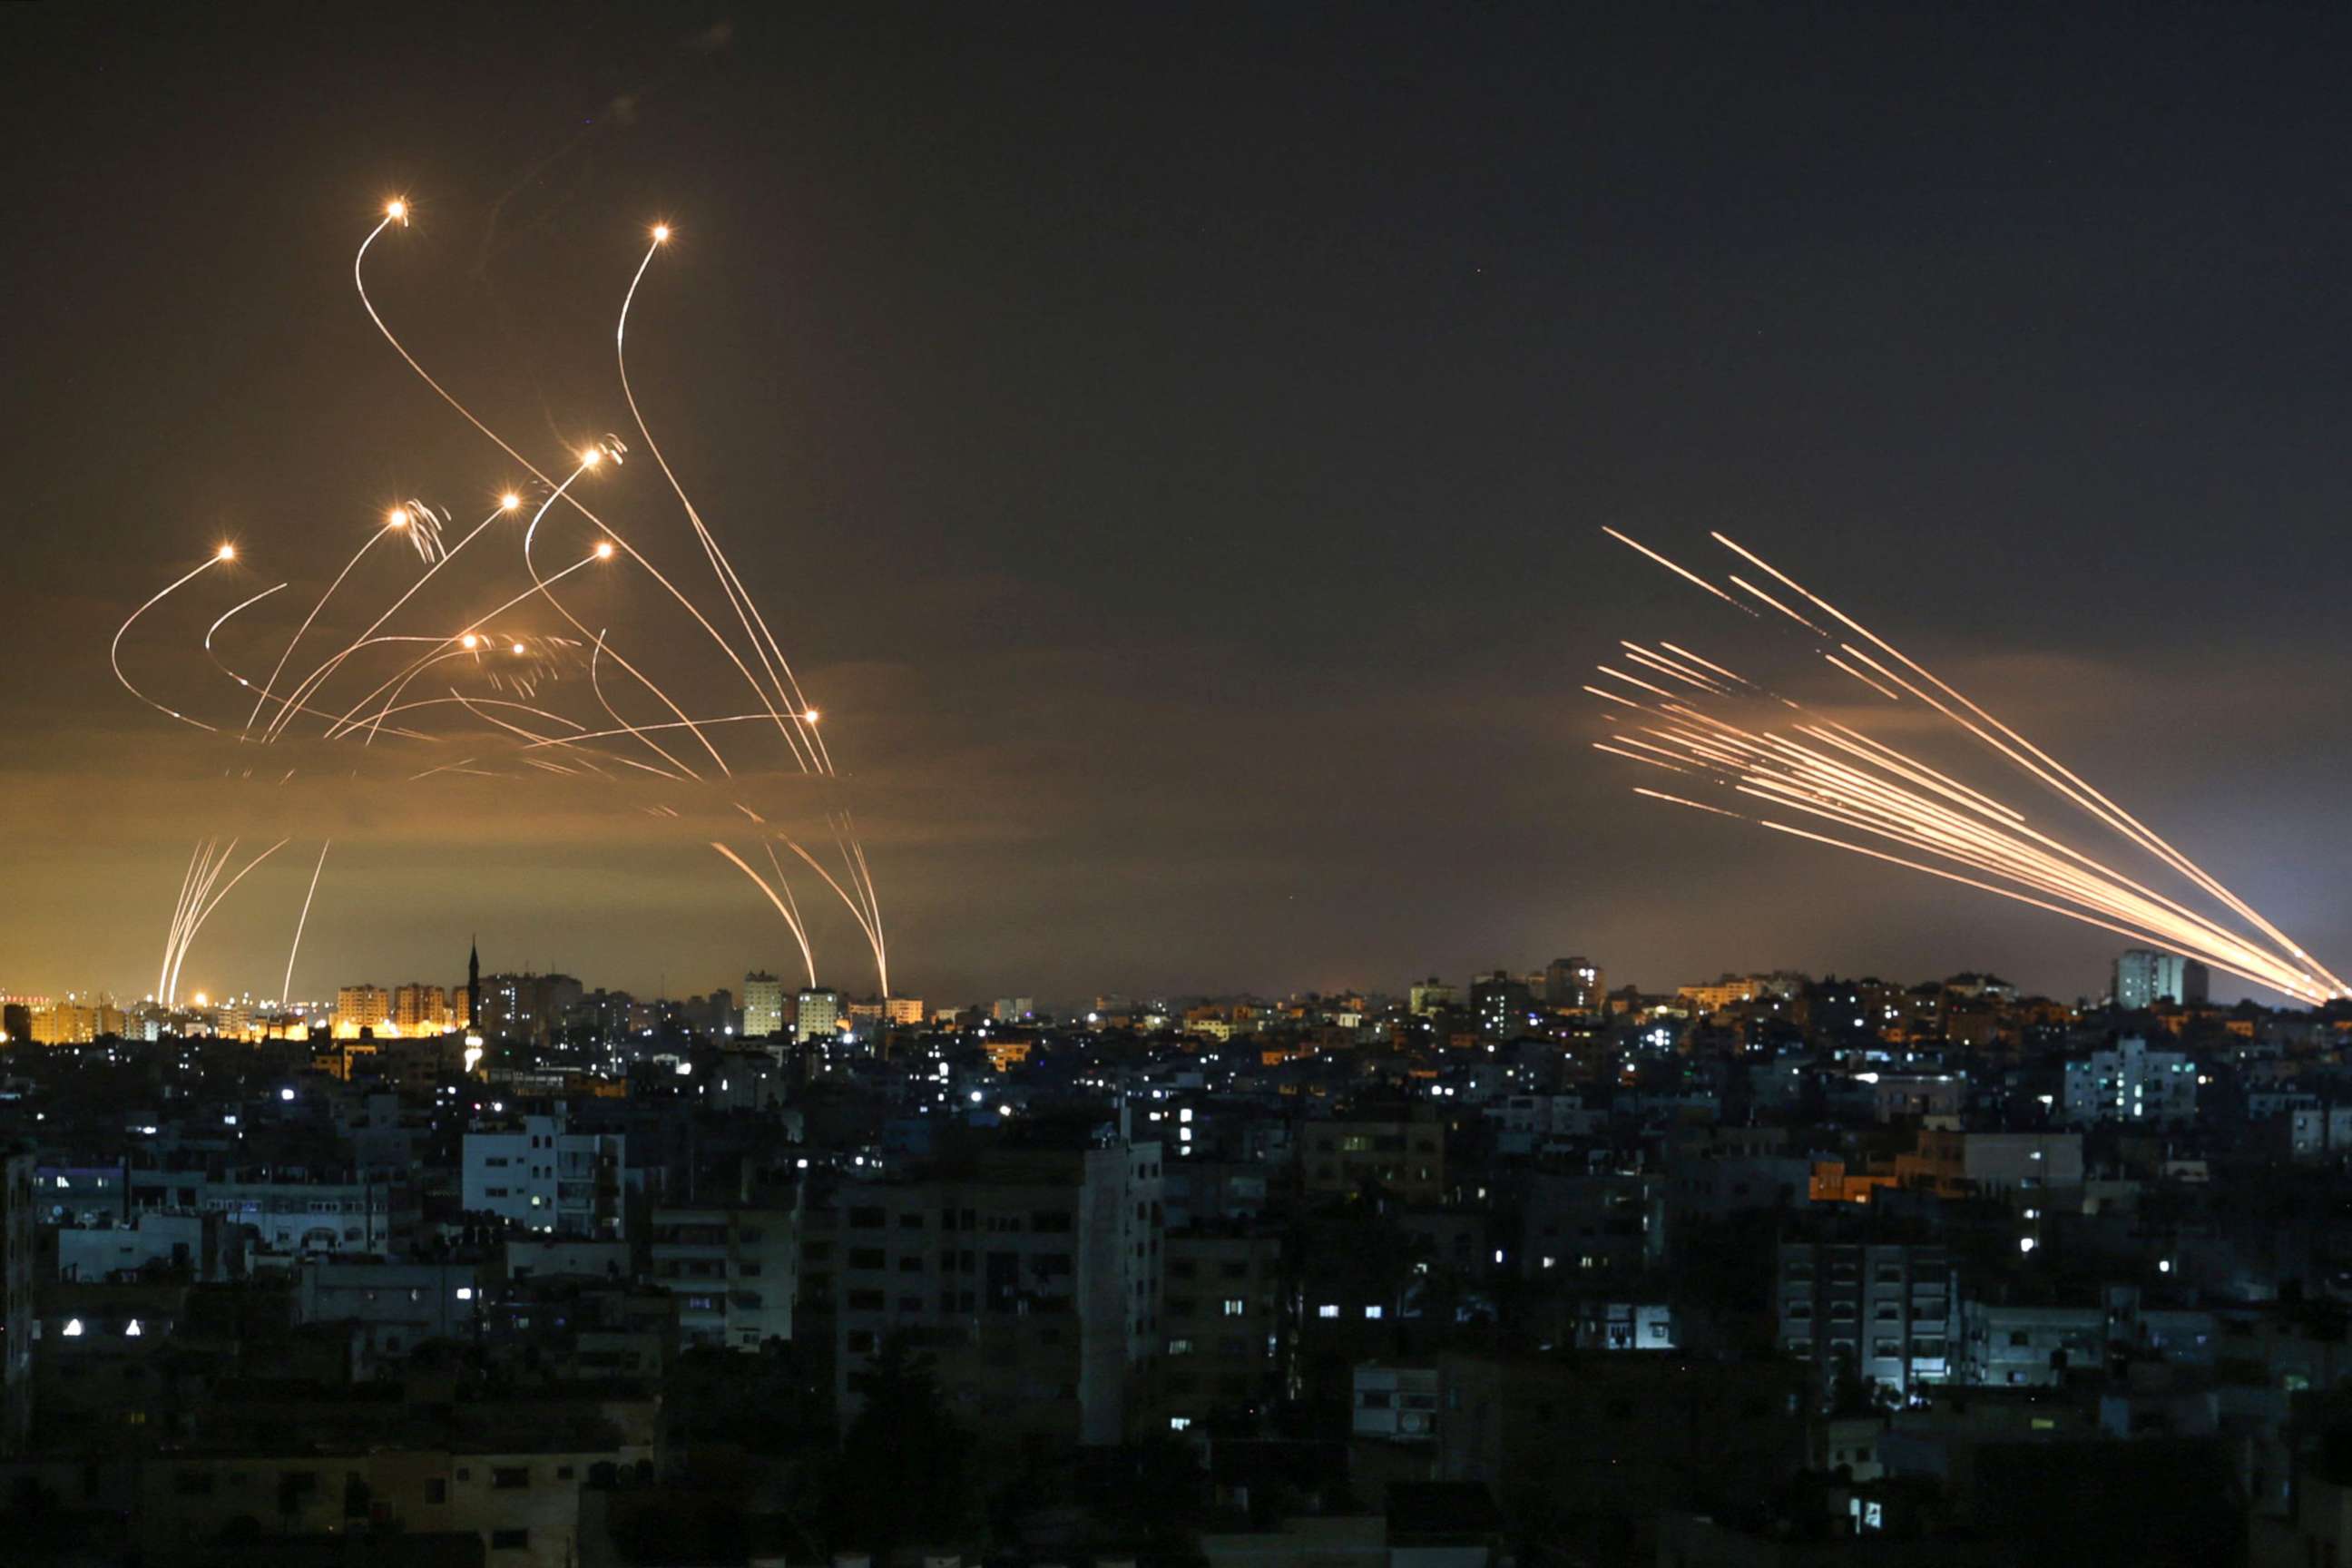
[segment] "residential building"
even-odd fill
[[[56,1003],[31,1007],[27,1018],[28,1036],[34,1043],[47,1045],[87,1044],[107,1036],[121,1036],[126,1032],[126,1017],[121,1009],[104,1000],[79,1000],[69,997]]]
[[[1281,1281],[1282,1241],[1279,1230],[1210,1226],[1166,1236],[1162,1310],[1165,1357],[1161,1375],[1162,1399],[1171,1429],[1181,1431],[1215,1412],[1244,1418],[1271,1404],[1279,1393],[1278,1357],[1283,1323]]]
[[[1677,1349],[1679,1338],[1671,1304],[1662,1301],[1633,1302],[1595,1300],[1583,1303],[1579,1310],[1576,1343],[1580,1350],[1615,1352],[1659,1352]]]
[[[357,1179],[346,1172],[310,1180],[298,1173],[268,1169],[249,1172],[232,1171],[215,1176],[197,1172],[141,1170],[131,1173],[128,1195],[131,1214],[189,1212],[219,1214],[226,1225],[242,1230],[259,1251],[282,1255],[358,1255],[390,1258],[405,1251],[412,1242],[421,1215],[419,1195],[413,1184]]]
[[[412,981],[394,987],[392,994],[391,1018],[403,1036],[446,1032],[454,1026],[455,1015],[449,993],[442,986]]]
[[[961,1417],[992,1429],[1053,1435],[1089,1446],[1119,1443],[1143,1429],[1150,1373],[1162,1347],[1162,1147],[1149,1142],[1082,1148],[1003,1146],[987,1151],[968,1169],[911,1180],[846,1187],[840,1195],[835,1274],[836,1405],[845,1420],[857,1408],[850,1380],[892,1334],[911,1333],[938,1357],[941,1384]]]
[[[1582,956],[1556,959],[1545,967],[1544,1001],[1550,1006],[1592,1012],[1604,1011],[1606,993],[1603,969]]]
[[[30,1431],[37,1247],[34,1179],[37,1161],[31,1153],[15,1153],[0,1162],[0,1331],[5,1331],[5,1343],[0,1343],[0,1457],[20,1454]]]
[[[622,1192],[625,1135],[572,1131],[560,1104],[552,1113],[527,1113],[509,1118],[503,1125],[478,1125],[464,1136],[461,1199],[465,1212],[493,1215],[520,1229],[594,1238],[612,1238],[625,1234]]]
[[[1373,1362],[1354,1367],[1352,1374],[1352,1415],[1350,1434],[1355,1438],[1398,1443],[1423,1444],[1436,1440],[1442,1381],[1437,1367],[1386,1365]]]
[[[585,994],[581,982],[568,974],[524,973],[487,975],[482,978],[478,1029],[487,1038],[526,1041],[544,1046],[551,1041],[555,1033],[580,1008]]]
[[[1961,1334],[1955,1381],[1978,1385],[2043,1387],[2062,1384],[2070,1371],[2078,1375],[2100,1372],[2106,1331],[2105,1314],[2098,1306],[2015,1305],[1964,1299],[1960,1306]]]
[[[773,974],[761,971],[752,971],[744,977],[742,1035],[748,1039],[763,1039],[782,1034],[785,1027],[786,989],[784,983]]]
[[[1470,1004],[1482,1036],[1491,1041],[1505,1041],[1527,1035],[1536,1021],[1533,996],[1527,983],[1506,973],[1500,971],[1473,983]]]
[[[1445,1190],[1444,1134],[1438,1121],[1401,1112],[1392,1119],[1334,1121],[1311,1123],[1304,1130],[1301,1165],[1303,1186],[1311,1196],[1352,1197],[1369,1184],[1376,1184],[1412,1205],[1441,1202]]]
[[[484,1271],[472,1262],[393,1262],[312,1258],[303,1261],[296,1274],[296,1321],[302,1323],[343,1323],[353,1327],[362,1364],[397,1364],[404,1356],[426,1342],[470,1340],[485,1303]]]
[[[2063,1105],[2067,1120],[2072,1123],[2116,1122],[2145,1125],[2183,1124],[2195,1119],[2198,1093],[2198,1075],[2194,1062],[2184,1053],[2150,1049],[2143,1037],[2128,1036],[2114,1047],[2064,1064]]]
[[[1953,1373],[1956,1293],[1949,1255],[1943,1247],[1925,1244],[1784,1240],[1780,1248],[1776,1305],[1781,1347],[1788,1355],[1811,1363],[1817,1390],[1825,1397],[1834,1394],[1843,1376],[1870,1381],[1901,1394],[1917,1384],[1946,1382]]]
[[[2180,1005],[2200,1005],[2208,999],[2210,973],[2204,963],[2170,952],[2147,949],[2129,949],[2118,955],[2114,963],[2111,1000],[2117,1008],[2141,1011],[2167,1002]]]
[[[172,1212],[150,1209],[134,1215],[130,1223],[62,1226],[56,1230],[57,1278],[62,1281],[100,1281],[160,1267],[205,1284],[227,1280],[241,1275],[243,1237],[221,1212]]]
[[[830,1039],[837,1034],[846,1016],[845,1000],[839,992],[830,987],[803,988],[796,994],[795,1037],[801,1043]]]
[[[1416,1016],[1426,1016],[1437,1011],[1460,1005],[1462,998],[1461,988],[1433,977],[1412,986],[1409,991],[1409,1011]]]
[[[798,1288],[797,1212],[789,1207],[727,1205],[662,1205],[653,1210],[650,1222],[651,1280],[677,1298],[679,1339],[687,1344],[754,1352],[768,1341],[793,1338],[793,1309]]]
[[[379,986],[365,984],[341,986],[338,992],[333,1029],[338,1037],[354,1037],[362,1030],[373,1031],[382,1029],[392,1018],[392,994]]]

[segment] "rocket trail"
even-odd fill
[[[373,531],[316,601],[286,646],[255,701],[239,738],[242,742],[248,737],[291,655],[321,610],[368,552],[392,531],[408,526],[406,509],[397,509],[386,524]]]
[[[810,986],[816,986],[816,975],[811,945],[795,901],[792,898],[780,864],[776,866],[776,884],[772,886],[727,845],[712,840],[710,847],[740,869],[770,900],[793,937],[803,955]]]
[[[884,994],[889,993],[889,950],[876,879],[814,708],[753,595],[654,435],[626,364],[631,312],[669,231],[658,226],[624,290],[614,327],[614,368],[635,430],[679,507],[728,608],[709,612],[583,499],[585,472],[620,467],[626,447],[610,436],[576,453],[579,461],[559,482],[502,437],[404,347],[368,293],[366,262],[388,229],[408,226],[409,205],[390,201],[352,257],[352,287],[375,330],[431,392],[540,487],[515,543],[529,586],[478,614],[471,590],[482,574],[443,571],[504,518],[526,510],[524,495],[512,490],[452,544],[448,511],[413,498],[391,507],[341,562],[301,615],[273,621],[255,647],[278,646],[265,677],[250,678],[215,643],[232,619],[247,631],[285,606],[283,581],[238,601],[204,629],[203,656],[243,693],[244,714],[202,718],[158,700],[134,683],[121,650],[144,615],[238,552],[227,543],[130,612],[109,644],[115,679],[138,701],[185,725],[267,746],[311,731],[296,720],[317,720],[320,741],[360,740],[362,753],[383,734],[466,753],[401,774],[411,784],[446,774],[518,782],[556,777],[618,784],[620,768],[679,784],[737,776],[731,752],[772,729],[799,773],[820,789],[840,869],[832,869],[739,799],[737,808],[762,829],[771,874],[714,844],[761,888],[792,932],[812,984],[816,976],[808,929],[776,847],[786,844],[844,903],[867,942]],[[666,605],[683,611],[751,689],[758,711],[729,712],[690,685],[674,696],[622,650],[639,629],[628,619],[591,631],[557,590],[573,574],[622,557],[644,570]],[[190,855],[168,923],[157,994],[173,1003],[191,946],[221,902],[289,840],[282,838],[238,863],[238,837],[201,838]],[[1743,679],[1680,649],[1628,647],[1634,667],[1704,699],[1725,697]],[[534,546],[560,501],[593,531],[588,555],[543,574]],[[380,542],[394,534],[406,539],[423,569],[352,608],[378,568],[362,568]],[[286,1000],[332,840],[323,842],[299,908],[279,988]],[[425,591],[437,585],[464,596],[459,608],[426,615],[422,630],[394,629],[395,617],[433,608]],[[643,702],[603,685],[608,660],[657,704],[656,722],[635,722]],[[536,600],[580,637],[505,623]],[[446,695],[409,695],[417,680],[439,672]],[[266,770],[230,763],[223,776],[251,781]],[[679,819],[674,805],[634,805],[661,821]],[[338,619],[365,625],[315,644]],[[1663,696],[1665,689],[1612,671],[1643,692]],[[664,743],[682,729],[694,746]],[[281,785],[298,771],[268,769]],[[457,729],[418,716],[440,711]],[[685,760],[698,746],[708,763]]]
[[[1708,710],[1708,703],[1775,696],[1668,643],[1678,666],[1630,642],[1622,646],[1650,671],[1685,679],[1701,668],[1740,681],[1747,693],[1716,689],[1684,698],[1603,666],[1604,672],[1661,700],[1654,704],[1594,686],[1584,689],[1617,707],[1654,713],[1664,724],[1637,726],[1648,741],[1620,732],[1594,748],[1624,760],[1706,777],[1745,796],[1912,851],[1902,855],[1768,818],[1754,818],[1654,789],[1636,787],[1639,795],[1738,819],[1978,889],[2199,960],[2218,970],[2315,1005],[2345,993],[2344,984],[2185,856],[2003,722],[1850,616],[1751,552],[1717,533],[1718,541],[1875,650],[1830,637],[1812,622],[1736,577],[1735,584],[1837,646],[1819,652],[1834,668],[1895,702],[1914,699],[2105,830],[2115,832],[2253,929],[2245,931],[2150,886],[2030,822],[2018,808],[1850,725],[1812,719],[1795,700],[1776,699],[1802,717],[1792,734],[1752,729]],[[1644,548],[1642,552],[1683,575],[1679,567]]]
[[[570,492],[567,484],[561,487],[495,433],[431,375],[404,348],[374,308],[366,292],[362,265],[367,249],[385,226],[380,223],[361,247],[354,259],[353,279],[363,307],[382,335],[409,366],[442,400],[542,484],[555,489],[558,495],[659,583],[678,605],[698,622],[757,692],[759,685],[734,649],[702,612],[619,532]],[[705,738],[698,736],[724,773],[727,768]]]
[[[280,699],[283,710],[273,718],[270,732],[272,738],[280,733],[297,705],[364,645],[383,624],[394,615],[451,560],[499,517],[518,509],[521,500],[510,495],[454,546],[440,552],[420,577],[362,631],[351,645],[317,668],[299,685],[290,699]]]
[[[654,258],[669,238],[667,227],[658,227],[625,295],[615,330],[615,357],[618,378],[633,420],[646,446],[685,512],[709,564],[774,690],[777,699],[792,715],[791,725],[770,705],[778,730],[815,771],[830,772],[816,751],[814,730],[801,718],[809,706],[791,671],[729,562],[675,475],[644,418],[627,375],[625,337],[629,313],[638,289]],[[754,681],[754,694],[766,699]]]
[[[110,658],[116,679],[134,698],[166,716],[202,730],[217,732],[219,727],[189,717],[147,696],[131,681],[120,664],[121,643],[131,626],[158,603],[214,566],[235,559],[234,547],[224,544],[202,563],[162,589],[139,606],[118,627],[110,645]]]
[[[279,994],[280,1006],[291,1004],[290,980],[308,917],[331,840],[324,842],[303,902],[291,944]]]

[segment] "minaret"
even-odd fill
[[[474,1074],[483,1056],[482,996],[478,937],[469,940],[467,995],[467,1026],[464,1036],[464,1070],[468,1077]]]

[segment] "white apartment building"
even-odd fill
[[[570,1132],[560,1107],[554,1114],[524,1114],[503,1124],[467,1131],[464,1139],[461,1203],[467,1213],[491,1215],[524,1230],[592,1238],[617,1238],[625,1233],[622,1191],[625,1174],[624,1135]]]

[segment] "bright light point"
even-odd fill
[[[222,561],[229,561],[234,559],[236,554],[235,547],[230,544],[224,543],[216,549],[215,559]]]
[[[396,221],[404,220],[407,214],[407,206],[404,199],[394,199],[387,204],[386,212],[388,217]]]
[[[583,468],[594,468],[602,459],[603,454],[600,449],[593,447],[583,450],[580,455],[580,460]]]
[[[518,510],[522,505],[522,499],[518,493],[509,491],[500,498],[500,506],[502,510]]]
[[[657,225],[652,230],[652,237],[656,243],[665,243],[670,236],[670,228],[666,225]]]
[[[200,991],[194,994],[192,1000],[194,1006],[201,1007],[208,1005],[208,998],[205,993]]]
[[[406,527],[409,520],[405,510],[396,508],[388,512],[386,521],[388,526],[395,528]]]
[[[813,707],[804,710],[803,717],[804,722],[814,723],[818,721],[820,714],[818,710]]]
[[[594,554],[599,559],[608,559],[614,554],[614,547],[610,542],[600,542],[594,548]]]
[[[462,639],[462,646],[469,650],[478,647],[480,641],[479,637],[473,634],[465,634]]]
[[[511,645],[511,652],[515,655],[520,656],[525,653],[525,645],[519,641]]]

